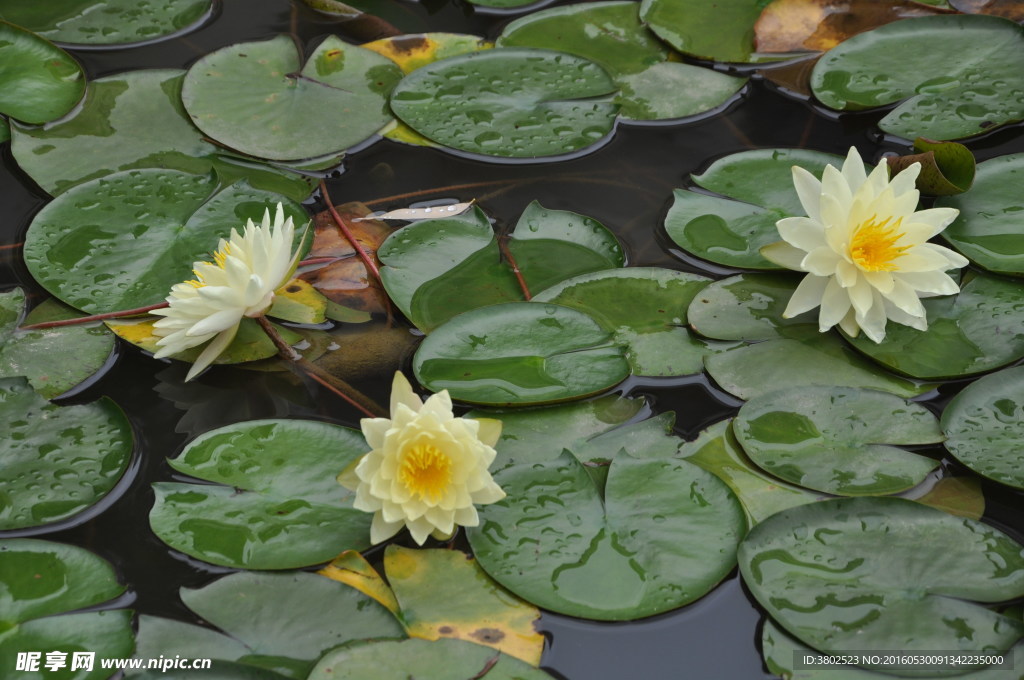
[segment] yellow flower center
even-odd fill
[[[210,264],[214,264],[223,271],[225,268],[226,258],[230,253],[230,245],[225,243],[223,250],[215,251],[213,255],[215,262]],[[197,278],[185,282],[195,288],[200,288],[208,285],[203,276],[197,270],[193,269],[193,273]]]
[[[451,459],[438,448],[429,444],[418,444],[409,448],[404,455],[399,472],[400,480],[411,493],[419,495],[421,499],[430,502],[437,502],[445,492],[451,481]]]
[[[850,254],[853,260],[863,271],[892,271],[897,269],[895,262],[911,246],[896,246],[897,241],[905,235],[898,230],[902,217],[890,226],[890,217],[878,223],[877,216],[873,216],[868,221],[858,226],[854,233],[850,248]]]

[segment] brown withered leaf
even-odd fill
[[[824,51],[857,34],[900,19],[950,13],[954,11],[929,6],[907,0],[774,0],[762,12],[754,27],[757,52],[772,53],[797,52],[811,50]]]
[[[1003,17],[1019,22],[1024,21],[1024,0],[950,0],[949,4],[956,9],[964,13],[985,14]]]
[[[387,309],[387,297],[378,280],[370,274],[352,246],[341,232],[329,211],[322,211],[313,217],[314,238],[312,247],[306,258],[334,257],[338,260],[302,274],[298,277],[312,284],[320,293],[333,302],[348,308],[371,313],[384,313]],[[352,202],[335,207],[338,213],[346,223],[356,240],[369,254],[373,261],[377,263],[376,250],[393,230],[381,221],[362,219],[356,223],[353,218],[364,218],[372,212],[362,203]]]
[[[328,351],[316,359],[316,364],[328,372],[346,381],[356,383],[390,385],[396,366],[400,366],[411,354],[419,339],[406,328],[389,326],[381,320],[365,324],[346,326],[332,330],[329,334],[332,341]]]

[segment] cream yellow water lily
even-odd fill
[[[939,208],[917,211],[919,193],[914,186],[921,166],[915,162],[890,180],[884,158],[868,176],[856,148],[851,148],[841,170],[827,165],[820,181],[801,167],[793,167],[794,185],[807,216],[781,219],[776,224],[783,241],[761,248],[761,253],[769,260],[787,268],[808,273],[793,294],[783,315],[787,319],[820,306],[818,327],[823,333],[837,324],[852,337],[863,331],[872,341],[882,342],[888,319],[921,330],[927,330],[926,312],[919,298],[957,293],[960,287],[945,271],[965,266],[968,260],[950,249],[927,242],[957,218],[957,209]]]
[[[154,323],[154,331],[160,338],[155,356],[159,359],[208,342],[185,378],[191,380],[214,361],[232,342],[243,317],[259,317],[271,306],[275,291],[290,278],[295,269],[298,253],[292,254],[294,227],[291,217],[285,219],[283,207],[279,202],[272,224],[269,210],[265,211],[261,225],[256,225],[249,219],[242,233],[233,229],[228,240],[221,239],[213,262],[194,262],[193,269],[195,279],[174,285],[166,299],[170,306],[150,313],[164,317]]]
[[[371,528],[371,543],[381,543],[407,526],[415,542],[422,545],[431,534],[438,538],[450,537],[456,526],[476,526],[479,522],[476,505],[493,503],[506,496],[487,470],[497,454],[493,448],[501,432],[501,421],[489,419],[455,418],[452,412],[452,402],[446,390],[429,397],[425,403],[419,399],[402,373],[396,371],[391,392],[390,418],[363,418],[361,428],[371,450],[337,477],[340,483],[356,492],[354,508],[374,513]]]

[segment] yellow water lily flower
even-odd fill
[[[255,225],[250,218],[241,234],[234,228],[228,240],[221,239],[213,262],[197,262],[192,265],[195,279],[174,285],[166,299],[170,306],[150,313],[164,317],[154,323],[154,333],[160,337],[155,357],[160,358],[209,342],[194,363],[185,380],[191,380],[214,361],[232,342],[243,317],[259,317],[271,306],[275,291],[290,278],[295,269],[298,253],[292,254],[294,227],[291,217],[285,218],[283,207],[279,202],[272,224],[269,211],[265,211],[261,225]]]
[[[377,544],[389,538],[406,526],[417,543],[422,545],[431,534],[438,538],[450,537],[456,526],[475,526],[480,522],[475,505],[491,504],[505,497],[505,493],[494,481],[488,470],[496,455],[494,448],[501,432],[501,422],[493,419],[456,418],[452,412],[452,402],[446,390],[429,397],[425,403],[416,395],[402,372],[396,372],[391,392],[390,418],[363,418],[360,426],[371,450],[340,475],[337,481],[356,492],[354,508],[374,513],[371,528],[371,542]]]
[[[921,330],[927,330],[926,312],[919,298],[957,293],[960,287],[946,272],[967,265],[967,259],[950,249],[927,242],[957,218],[958,209],[939,208],[917,211],[919,193],[914,185],[921,168],[916,162],[889,180],[885,159],[868,176],[857,150],[852,147],[841,169],[828,165],[820,181],[801,167],[793,167],[794,185],[807,216],[781,219],[776,224],[783,241],[761,248],[761,253],[769,260],[787,268],[808,273],[793,294],[783,315],[787,319],[820,306],[818,327],[823,333],[837,324],[852,337],[863,331],[873,342],[883,341],[887,319]]]

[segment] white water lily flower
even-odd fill
[[[365,418],[361,420],[362,431],[372,450],[338,476],[338,482],[356,492],[354,508],[374,513],[371,528],[371,543],[376,544],[389,538],[406,526],[417,543],[422,545],[431,534],[438,538],[450,536],[457,526],[476,526],[480,522],[475,505],[489,504],[504,498],[506,494],[493,480],[488,470],[496,455],[494,448],[501,431],[501,421],[489,419],[455,418],[452,412],[452,402],[446,390],[431,396],[423,404],[401,372],[396,372],[391,393],[390,418]]]
[[[174,285],[166,299],[170,306],[150,313],[164,317],[154,323],[154,334],[161,336],[155,357],[162,358],[210,341],[194,363],[186,378],[190,380],[213,362],[233,340],[243,317],[259,317],[271,306],[275,291],[289,279],[295,269],[298,253],[292,254],[294,227],[290,217],[285,220],[283,206],[278,203],[273,224],[267,209],[259,226],[248,220],[243,233],[233,230],[228,240],[221,239],[213,262],[197,262],[192,266],[195,279]]]
[[[793,167],[794,185],[807,216],[785,218],[776,223],[783,241],[760,249],[768,260],[788,268],[808,273],[793,294],[783,315],[787,319],[820,306],[819,328],[823,333],[837,324],[853,337],[861,330],[872,340],[881,343],[888,319],[921,330],[927,330],[926,312],[919,298],[958,293],[958,284],[944,272],[965,266],[969,261],[950,249],[927,242],[957,218],[957,209],[939,208],[917,211],[919,193],[914,186],[921,167],[916,162],[889,180],[885,159],[868,176],[856,148],[851,148],[841,170],[827,165],[820,181],[802,168]]]

